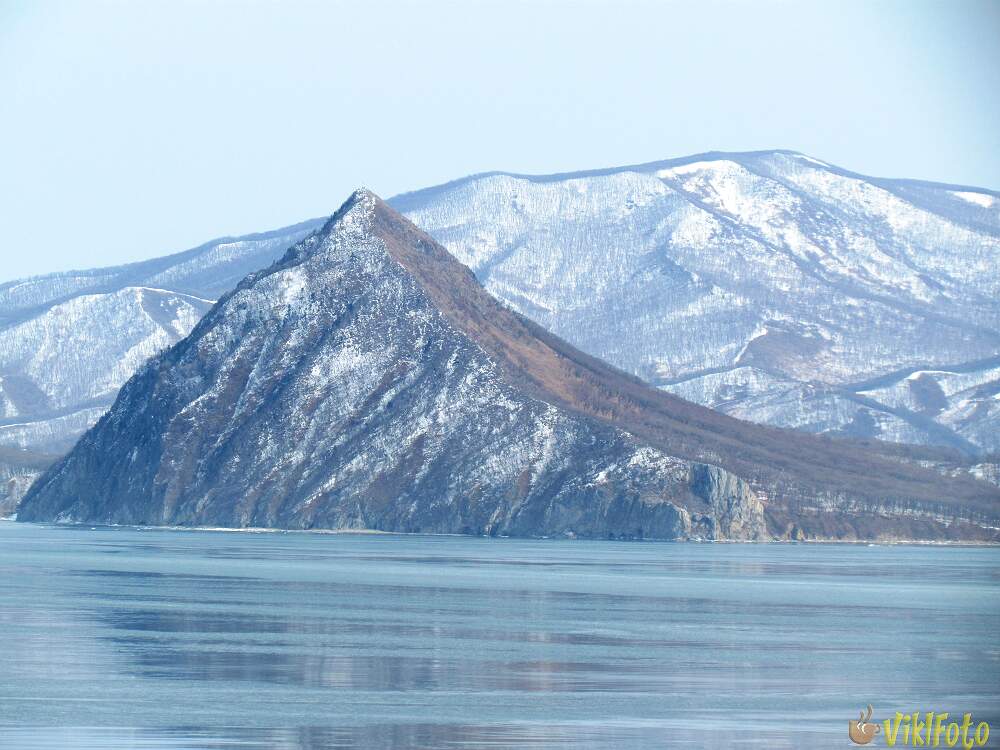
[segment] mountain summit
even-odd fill
[[[278,264],[248,278],[212,310],[188,338],[147,365],[123,389],[114,407],[62,462],[40,480],[21,506],[19,518],[103,522],[311,528],[367,528],[402,531],[684,537],[692,535],[757,538],[764,534],[761,504],[745,484],[717,469],[679,460],[642,444],[615,427],[574,415],[530,395],[502,371],[532,357],[533,341],[486,318],[498,305],[483,292],[469,271],[369,191],[357,190],[319,232],[293,247]],[[503,364],[489,354],[499,348],[510,355]],[[548,377],[538,370],[526,382]]]
[[[997,490],[969,479],[946,479],[928,471],[871,456],[848,444],[743,423],[671,396],[584,354],[499,303],[445,249],[369,191],[358,190],[317,233],[294,245],[277,264],[249,276],[209,312],[188,337],[148,363],[124,386],[114,406],[71,452],[34,485],[19,509],[19,519],[115,523],[375,529],[401,531],[618,537],[759,539],[768,536],[843,538],[991,538],[996,522]]]
[[[855,438],[928,446],[903,452],[946,473],[965,472],[997,483],[1000,442],[1000,193],[979,188],[863,176],[797,152],[710,153],[632,166],[544,176],[497,173],[477,175],[390,199],[389,204],[427,232],[474,272],[489,293],[574,346],[670,393],[747,421]],[[125,266],[61,273],[0,284],[0,515],[14,508],[44,463],[64,453],[107,411],[122,386],[150,356],[185,337],[216,300],[248,275],[281,260],[288,248],[324,226],[326,218],[260,234],[215,240],[186,252]]]

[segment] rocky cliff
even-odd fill
[[[0,518],[10,517],[15,514],[19,503],[32,484],[58,457],[19,449],[0,446]]]

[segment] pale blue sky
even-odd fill
[[[354,187],[363,184],[385,196],[489,169],[544,173],[644,162],[710,150],[795,149],[857,171],[888,177],[909,177],[1000,188],[1000,2],[993,0],[866,2],[566,2],[338,3],[260,2],[57,2],[0,0],[0,281],[29,274],[137,260],[191,247],[216,236],[264,230],[332,212]]]

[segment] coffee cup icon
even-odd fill
[[[880,731],[881,727],[876,723],[869,723],[874,709],[870,704],[867,707],[867,716],[863,710],[859,715],[859,720],[849,722],[849,738],[856,744],[862,745],[869,744]]]

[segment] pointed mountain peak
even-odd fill
[[[346,207],[348,211],[358,210],[369,211],[380,205],[385,205],[383,200],[376,193],[363,186],[356,189],[345,202],[342,208]]]
[[[544,382],[567,377],[558,343],[535,341],[535,330],[484,292],[471,273],[429,237],[367,190],[357,192],[340,208],[323,231],[304,240],[285,261],[249,278],[218,304],[186,340],[159,355],[124,387],[110,413],[21,504],[22,517],[247,527],[348,528],[483,534],[685,537],[716,535],[761,538],[766,534],[761,503],[744,483],[748,522],[731,523],[693,490],[697,466],[635,439],[617,427],[552,402],[571,400],[574,387],[559,385],[548,399]],[[524,368],[537,366],[542,372],[519,374]],[[128,463],[127,473],[110,469]]]
[[[289,248],[284,257],[271,271],[291,265],[298,265],[316,254],[330,249],[331,243],[343,247],[358,243],[364,244],[369,240],[376,239],[378,234],[377,224],[385,224],[384,220],[376,222],[376,217],[388,213],[394,218],[389,224],[408,221],[390,208],[377,194],[365,187],[358,187],[329,218],[317,232]]]
[[[348,198],[332,215],[319,233],[326,234],[339,225],[355,226],[359,228],[367,224],[378,205],[385,205],[380,197],[365,187],[359,187]]]
[[[352,242],[366,242],[374,240],[396,261],[423,282],[426,272],[439,273],[446,270],[473,278],[470,271],[453,257],[431,237],[384,201],[374,192],[363,186],[354,191],[329,219],[317,235],[321,247],[328,246],[331,239],[336,245],[338,236],[347,242],[341,242],[342,247],[350,246]],[[315,239],[290,250],[294,257],[301,259],[316,250],[317,246]],[[419,268],[429,263],[433,264],[434,268]]]
[[[489,296],[471,272],[432,238],[367,189],[354,192],[322,230],[296,245],[282,261],[246,279],[211,311],[186,339],[156,357],[124,386],[111,410],[71,453],[33,485],[18,512],[22,520],[70,520],[107,523],[342,528],[528,535],[571,535],[659,538],[765,538],[769,533],[833,537],[994,539],[997,492],[970,480],[949,479],[840,442],[750,425],[671,396],[583,353]],[[886,517],[887,506],[905,511]]]
[[[357,240],[363,237],[381,240],[389,254],[407,267],[401,255],[408,255],[414,252],[448,258],[457,268],[466,269],[456,261],[428,235],[389,205],[375,193],[363,186],[352,193],[319,232],[320,238],[342,233]]]

